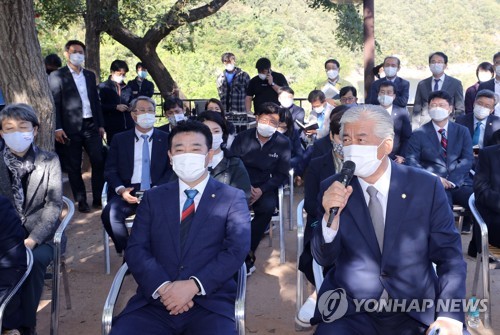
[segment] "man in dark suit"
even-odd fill
[[[313,255],[320,265],[336,267],[327,273],[320,290],[316,314],[312,321],[319,324],[315,334],[424,334],[427,329],[437,327],[444,333],[454,335],[462,334],[464,315],[462,308],[452,310],[436,309],[437,300],[465,299],[466,265],[462,256],[460,235],[456,231],[452,212],[439,179],[424,172],[392,162],[388,157],[392,150],[393,126],[391,117],[379,107],[370,104],[351,108],[343,115],[341,133],[344,145],[344,159],[356,163],[355,176],[347,188],[339,182],[341,176],[335,175],[325,180],[321,186],[320,196],[322,203],[318,212],[322,222],[315,231],[312,242]],[[328,228],[329,210],[335,206],[340,209]],[[378,305],[398,301],[388,309],[376,310]],[[428,299],[434,303],[423,306],[422,299]],[[419,306],[418,310],[409,308],[415,301]],[[433,262],[437,267],[437,273],[433,267]],[[362,299],[370,300],[363,304]],[[335,296],[340,303],[335,303]]]
[[[478,88],[478,91],[485,89],[487,89],[494,92],[498,95],[500,96],[500,52],[497,52],[493,57],[493,66],[495,70],[495,74],[496,76],[490,80],[487,81],[480,84]],[[497,103],[496,107],[495,108],[495,115],[500,116],[500,103]]]
[[[423,169],[439,177],[446,191],[450,206],[457,204],[469,209],[468,200],[473,191],[470,173],[473,163],[473,157],[471,136],[466,128],[453,122],[449,122],[449,116],[452,111],[452,97],[444,91],[431,92],[429,99],[429,114],[432,120],[415,131],[409,141],[406,152],[406,164]],[[466,215],[462,230],[465,234],[470,232],[470,218]]]
[[[116,139],[111,145],[106,163],[104,175],[108,185],[109,200],[101,215],[104,227],[114,242],[117,252],[121,253],[126,247],[128,236],[128,231],[125,225],[126,218],[135,213],[137,206],[140,201],[140,194],[152,187],[169,182],[172,172],[171,167],[166,157],[168,149],[168,135],[162,131],[154,128],[156,103],[151,98],[143,96],[131,101],[131,115],[136,124],[135,128],[115,135]],[[147,152],[147,157],[142,156]]]
[[[380,86],[384,83],[390,82],[394,84],[394,88],[395,98],[392,105],[406,109],[409,97],[409,89],[410,85],[408,81],[401,78],[397,76],[397,73],[400,69],[400,61],[397,57],[393,56],[389,56],[384,59],[383,67],[385,73],[385,77],[378,80],[372,83],[368,97],[365,103],[370,104],[379,105],[380,103],[378,99],[379,94]]]
[[[50,74],[49,79],[49,84],[53,95],[55,106],[56,129],[55,133],[56,141],[66,145],[66,150],[68,177],[74,198],[78,203],[79,212],[89,212],[90,208],[87,203],[85,186],[81,174],[82,152],[82,146],[89,156],[92,169],[92,181],[93,207],[97,208],[101,206],[101,194],[104,181],[103,173],[104,165],[102,142],[104,131],[103,117],[101,112],[99,98],[96,86],[96,79],[94,73],[82,68],[85,57],[85,46],[81,41],[71,40],[66,43],[64,54],[68,65]]]
[[[441,52],[434,52],[429,57],[429,67],[432,73],[432,76],[421,81],[418,84],[415,97],[412,119],[412,127],[415,129],[428,122],[430,119],[428,112],[428,106],[427,104],[430,93],[439,90],[447,92],[452,98],[452,105],[455,118],[465,113],[463,89],[461,81],[445,74],[444,72],[447,67],[448,61],[447,55]]]
[[[380,84],[377,94],[377,100],[382,107],[390,114],[394,124],[394,129],[393,150],[390,155],[390,158],[394,160],[398,163],[404,163],[404,155],[407,143],[412,134],[411,126],[407,109],[396,105],[395,104],[397,97],[395,84],[389,81],[385,82]]]
[[[278,99],[282,107],[289,109],[293,119],[294,123],[294,129],[301,133],[302,129],[295,121],[300,121],[303,125],[304,123],[305,112],[303,108],[298,106],[294,104],[294,92],[292,88],[286,86],[280,88],[278,95]]]
[[[142,62],[137,62],[136,67],[137,77],[133,81],[129,81],[128,84],[132,91],[132,98],[134,99],[140,96],[146,96],[151,98],[154,93],[154,84],[150,81],[145,78],[148,76],[148,71]]]
[[[125,255],[130,270],[138,284],[137,294],[130,300],[127,306],[114,323],[111,334],[162,334],[227,335],[236,333],[234,317],[236,292],[236,282],[233,277],[243,263],[250,246],[250,215],[243,191],[221,183],[210,177],[207,168],[212,158],[212,135],[208,127],[196,121],[180,122],[172,131],[169,138],[169,156],[179,180],[146,191],[138,209]]]
[[[494,132],[500,129],[500,117],[494,115],[496,100],[494,92],[489,90],[482,90],[477,93],[474,104],[473,113],[467,114],[457,118],[456,123],[465,126],[469,130],[472,140],[472,145],[482,148],[493,144],[492,137]]]

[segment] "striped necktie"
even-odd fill
[[[441,134],[441,146],[443,150],[444,157],[448,156],[447,155],[447,148],[448,142],[446,134],[446,131],[443,127],[441,130],[440,128],[438,132]]]
[[[184,204],[181,219],[180,228],[181,248],[183,247],[187,237],[191,223],[193,219],[195,212],[195,206],[194,199],[198,192],[195,188],[190,190],[187,189],[184,191],[187,196],[187,198]]]

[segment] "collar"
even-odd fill
[[[69,66],[67,66],[71,74],[75,75],[79,75],[83,74],[83,69],[84,71],[83,67],[80,67],[80,73],[78,73],[75,71],[68,65]]]
[[[148,135],[148,141],[151,142],[152,140],[152,135],[154,131],[154,128],[153,128],[149,131],[145,133],[143,133],[137,130],[137,128],[134,128],[135,136],[137,142],[141,136],[142,135]]]
[[[445,129],[446,131],[447,136],[450,136],[448,135],[448,131],[449,119],[447,122],[442,128],[437,126],[434,122],[435,121],[431,121],[434,128],[437,133],[441,129]]]
[[[474,115],[473,120],[474,128],[476,127],[477,123],[483,123],[481,124],[486,125],[486,120],[487,122],[488,117],[485,118],[481,120],[477,119]]]
[[[327,82],[330,84],[334,86],[338,83],[340,79],[340,75],[334,80],[330,80],[328,77]]]
[[[221,162],[224,157],[224,151],[221,150],[220,153],[213,155],[212,161],[209,163],[209,167],[214,168]]]
[[[444,84],[444,80],[446,76],[444,72],[441,76],[442,77],[436,78],[433,74],[432,78],[433,84],[434,82],[434,80],[438,80],[443,81]]]
[[[200,182],[192,188],[181,180],[179,177],[178,181],[179,179],[179,188],[181,195],[187,189],[195,189],[198,191],[198,195],[202,195],[208,183],[210,175],[211,174],[207,173],[206,177]]]
[[[392,103],[389,107],[385,108],[386,110],[389,114],[390,115],[392,115],[393,105]]]
[[[364,180],[363,179],[358,177],[358,180],[362,189],[365,194],[368,187],[369,185],[374,186],[381,195],[385,198],[387,198],[389,193],[390,184],[392,169],[391,161],[386,157],[384,158],[389,161],[388,162],[388,166],[386,170],[382,176],[372,185],[368,183]]]

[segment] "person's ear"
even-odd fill
[[[386,154],[387,156],[392,152],[393,146],[393,139],[389,138],[386,138],[379,148],[377,155],[377,159],[382,159]]]
[[[169,159],[171,165],[173,165],[172,160],[172,155],[170,150],[168,151],[167,152]]]
[[[38,126],[35,126],[33,130],[33,134],[35,138],[36,137],[38,132]]]

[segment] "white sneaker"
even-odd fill
[[[305,303],[302,305],[296,318],[297,323],[303,327],[311,327],[310,320],[312,318],[313,318],[316,305],[316,301],[314,297],[313,296],[309,296]]]

